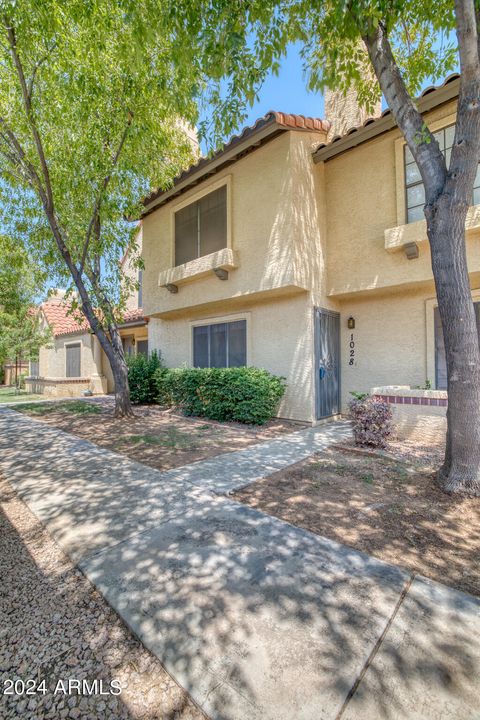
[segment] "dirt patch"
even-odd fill
[[[475,595],[480,595],[480,499],[446,495],[433,484],[434,469],[441,463],[442,451],[440,447],[422,447],[414,443],[392,443],[387,454],[374,457],[355,452],[347,447],[340,449],[334,447],[255,483],[235,494],[236,499],[296,525],[345,544],[389,562]]]
[[[0,696],[0,717],[4,720],[18,718],[94,720],[100,718],[107,720],[206,720],[203,714],[163,668],[160,663],[132,634],[93,586],[73,565],[22,501],[18,498],[5,479],[0,476],[0,662],[0,683],[4,694],[8,678],[22,682],[32,680],[46,689],[31,695],[17,694]],[[85,681],[94,694],[77,694],[76,686],[71,686],[71,694],[64,694],[59,680],[67,692],[69,679]],[[108,695],[112,680],[118,681],[122,691],[119,695]]]
[[[160,470],[167,470],[220,454],[236,450],[303,428],[304,424],[278,420],[273,420],[263,426],[247,426],[231,423],[219,423],[201,419],[184,417],[176,413],[153,406],[135,406],[135,418],[117,419],[112,416],[112,406],[104,404],[89,404],[83,401],[74,401],[66,403],[24,406],[18,410],[53,426],[87,440],[99,446],[116,452]]]

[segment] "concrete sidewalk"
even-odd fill
[[[480,681],[480,601],[422,578],[413,579],[407,572],[234,502],[223,494],[309,455],[348,434],[348,426],[342,423],[301,431],[255,446],[171,471],[161,473],[14,412],[0,408],[0,467],[17,491],[128,624],[212,718],[234,720],[294,720],[404,718],[478,720]]]

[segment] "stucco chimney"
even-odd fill
[[[325,93],[325,117],[331,123],[327,138],[329,142],[334,136],[343,135],[350,129],[362,125],[368,118],[381,116],[381,100],[376,104],[373,112],[368,113],[359,105],[357,92],[353,86],[344,95],[343,91],[327,89]]]
[[[65,289],[56,288],[52,288],[49,292],[45,302],[49,304],[62,304],[64,300],[66,293]]]

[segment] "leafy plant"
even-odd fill
[[[349,414],[352,421],[354,437],[356,445],[385,448],[387,444],[387,440],[393,433],[392,411],[389,404],[369,396],[359,399],[355,398],[349,402]]]
[[[265,370],[249,367],[239,368],[214,368],[206,369],[196,368],[168,369],[160,368],[156,373],[157,398],[160,403],[181,408],[186,415],[204,417],[221,422],[234,421],[249,424],[263,424],[274,416],[286,387],[284,378],[273,375]]]
[[[361,401],[362,400],[366,399],[369,395],[369,393],[365,392],[350,391],[350,395],[351,395],[356,399]]]
[[[157,397],[156,382],[156,373],[161,367],[161,360],[157,352],[153,351],[148,357],[143,354],[132,355],[127,358],[128,374],[128,381],[130,389],[130,395],[132,403],[137,404],[145,404],[154,403]]]

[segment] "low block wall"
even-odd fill
[[[414,439],[426,444],[435,444],[444,442],[446,430],[446,414],[448,403],[448,396],[446,391],[436,390],[413,389],[408,386],[385,386],[370,389],[372,395],[386,402],[391,406],[398,439]]]
[[[25,379],[25,385],[28,392],[44,395],[47,397],[78,397],[82,395],[84,391],[91,388],[91,378],[37,378],[31,377]]]

